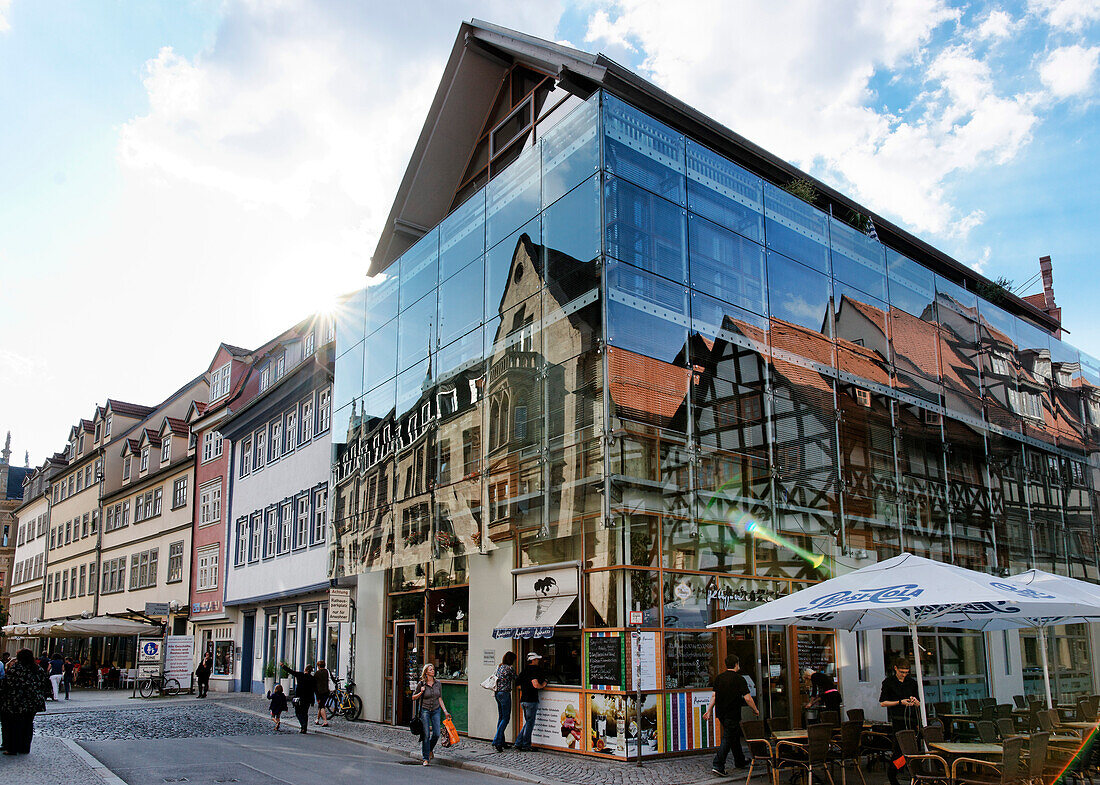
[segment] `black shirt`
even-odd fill
[[[840,711],[842,703],[841,695],[837,689],[833,678],[825,673],[816,671],[811,675],[812,696],[817,698],[822,709],[828,711]]]
[[[899,681],[895,675],[891,673],[882,683],[879,699],[880,703],[886,701],[899,701],[906,698],[919,698],[919,689],[915,679],[907,676],[903,681]],[[905,720],[909,711],[917,709],[914,707],[907,707],[899,704],[888,706],[888,717],[891,722]]]
[[[749,688],[743,675],[738,672],[726,670],[712,681],[711,686],[715,693],[715,715],[720,720],[735,720],[740,721],[740,708],[746,705],[745,696],[749,695]]]
[[[289,670],[289,673],[295,677],[295,696],[301,704],[312,705],[315,696],[316,684],[313,675],[303,672]]]
[[[539,699],[539,689],[531,685],[533,681],[543,682],[545,678],[542,668],[538,665],[534,664],[528,664],[521,673],[517,680],[520,688],[520,701],[527,703],[536,703]]]

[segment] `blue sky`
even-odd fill
[[[586,0],[578,3],[440,2],[384,4],[337,0],[0,1],[0,377],[0,431],[12,429],[15,454],[28,450],[34,464],[62,445],[70,425],[109,396],[153,404],[205,368],[219,341],[252,347],[362,282],[371,252],[461,21],[476,17],[609,55],[769,150],[816,175],[969,265],[1020,283],[1036,274],[1040,254],[1054,258],[1055,291],[1073,344],[1100,356],[1100,322],[1093,319],[1100,202],[1100,0],[1029,0],[1013,3],[954,3],[943,0],[800,2],[669,2]]]

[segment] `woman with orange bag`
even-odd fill
[[[430,663],[424,666],[421,678],[412,697],[412,701],[419,701],[419,708],[424,734],[422,738],[422,765],[427,766],[433,755],[434,749],[440,738],[441,722],[442,716],[450,717],[442,698],[442,684],[436,679],[434,665]]]

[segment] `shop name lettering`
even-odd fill
[[[911,600],[923,593],[923,589],[914,584],[906,584],[871,590],[849,591],[841,591],[826,595],[813,600],[806,606],[795,609],[796,614],[811,611],[822,611],[848,605],[867,603],[887,605],[897,604]]]
[[[1055,596],[1037,590],[1005,583],[997,582],[991,582],[991,587],[1016,594],[1020,596],[1037,599],[1056,599]]]
[[[215,600],[199,602],[192,603],[192,613],[198,613],[215,612],[220,610],[220,602]]]
[[[718,602],[722,610],[732,609],[736,603],[751,603],[772,601],[782,595],[777,591],[768,591],[762,589],[747,591],[743,588],[735,590],[730,588],[708,587],[707,592],[707,602]]]

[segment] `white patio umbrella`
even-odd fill
[[[947,622],[959,626],[999,617],[1078,617],[1097,612],[1097,607],[1089,602],[1035,589],[953,565],[904,553],[895,557],[823,582],[715,623],[711,627],[777,624],[842,630],[878,629],[901,626],[908,627],[913,643],[922,724],[928,724],[917,633],[917,626],[935,626]]]
[[[1100,586],[1084,581],[1033,569],[998,581],[1034,593],[1037,597],[1058,598],[1078,603],[1083,611],[1071,616],[1041,616],[999,615],[980,618],[957,620],[946,619],[940,626],[954,626],[985,631],[1025,628],[1035,629],[1038,635],[1042,661],[1046,701],[1048,709],[1053,707],[1047,650],[1046,628],[1057,625],[1100,621]],[[1084,610],[1091,605],[1093,611]]]

